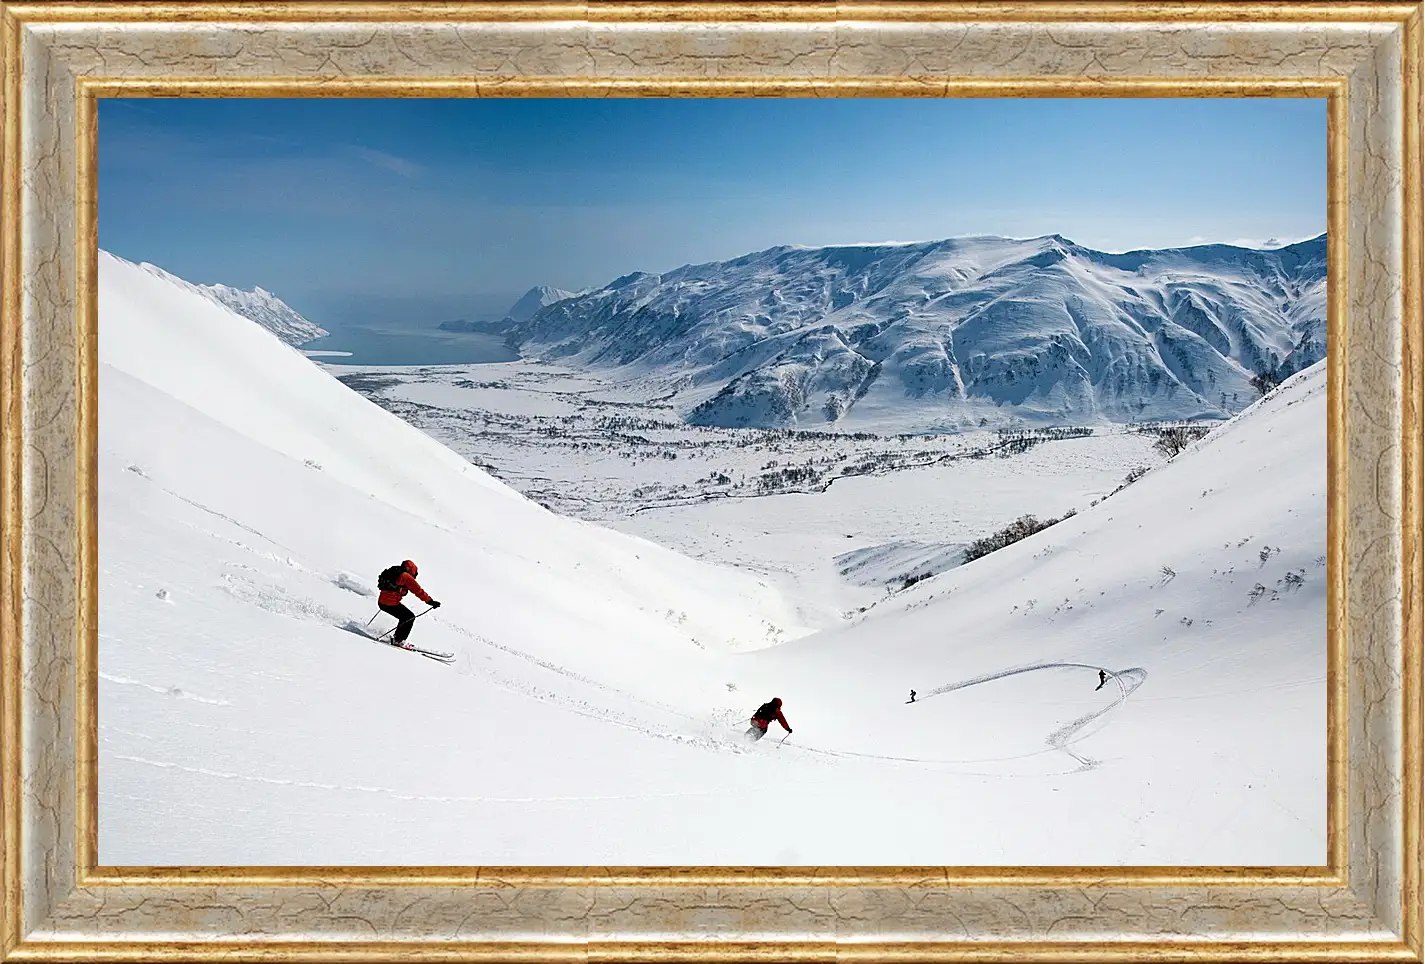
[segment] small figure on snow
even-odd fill
[[[397,618],[399,622],[392,641],[396,644],[404,647],[416,617],[401,601],[409,590],[433,608],[438,608],[441,604],[429,596],[415,580],[419,568],[409,559],[404,561],[398,566],[393,566],[382,571],[377,580],[377,587],[381,590],[378,599],[378,605],[381,610]]]
[[[1107,675],[1104,669],[1099,669],[1099,683],[1095,690],[1096,691],[1102,688],[1105,684],[1107,680]]]
[[[766,735],[771,722],[776,721],[791,735],[792,730],[787,723],[781,711],[782,702],[781,698],[775,698],[757,709],[750,721],[752,725],[746,734],[754,743]]]
[[[916,692],[913,688],[910,691],[910,696],[909,703],[914,703],[916,700]]]

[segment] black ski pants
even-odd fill
[[[402,602],[392,605],[378,605],[381,610],[397,618],[400,621],[393,638],[394,642],[399,643],[404,642],[412,630],[415,616]]]

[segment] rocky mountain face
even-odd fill
[[[1268,250],[1219,245],[1113,254],[1088,249],[1057,235],[1027,240],[979,237],[925,243],[813,248],[782,246],[724,262],[684,267],[662,275],[635,272],[592,291],[552,300],[508,328],[507,338],[523,355],[600,369],[682,407],[688,422],[701,425],[854,429],[869,425],[936,431],[983,424],[1065,424],[1224,417],[1244,408],[1258,396],[1250,380],[1262,372],[1283,378],[1325,357],[1326,237]]]
[[[547,286],[536,286],[524,294],[506,313],[506,317],[518,322],[526,321],[540,310],[554,303],[573,297],[575,293]]]
[[[330,333],[305,318],[275,295],[260,287],[247,291],[221,284],[192,286],[199,292],[266,328],[285,342],[294,346],[308,343]]]
[[[541,309],[558,301],[573,297],[575,293],[547,286],[536,286],[528,291],[516,301],[500,320],[458,320],[443,322],[437,326],[440,330],[494,334],[505,333],[513,326],[528,319]]]
[[[106,252],[101,253],[123,264],[131,264],[148,273],[164,279],[177,286],[225,307],[265,328],[287,344],[295,346],[307,343],[330,333],[305,318],[276,296],[259,286],[248,292],[221,284],[205,285],[191,283],[155,265],[146,262],[135,263]]]

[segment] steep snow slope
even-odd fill
[[[785,602],[750,576],[693,562],[649,543],[548,514],[340,385],[271,335],[162,278],[106,256],[100,264],[100,441],[99,860],[117,864],[1033,864],[1317,864],[1324,856],[1324,569],[1324,387],[1318,365],[1198,447],[1106,502],[1021,544],[932,579],[903,595],[912,604],[829,634],[738,653],[799,634]],[[373,643],[343,628],[372,616],[371,580],[381,567],[408,555],[422,563],[422,582],[446,606],[419,621],[415,639],[458,654],[452,667]],[[749,710],[778,694],[797,733],[747,749],[736,741]],[[1044,662],[1074,663],[952,689],[956,683]],[[1116,675],[1096,692],[1098,665]],[[1305,570],[1297,589],[1275,582]]]
[[[1296,375],[1262,402],[1109,500],[1006,549],[921,583],[858,624],[755,654],[761,679],[796,693],[808,751],[837,755],[856,753],[940,761],[982,760],[1017,749],[1025,758],[1059,744],[1089,765],[1118,774],[1112,805],[1139,798],[1154,820],[1181,821],[1189,838],[1207,847],[1212,833],[1237,833],[1248,810],[1258,831],[1294,841],[1303,864],[1324,860],[1326,572],[1325,362]],[[883,708],[913,687],[919,702],[888,715]],[[1141,835],[1146,828],[1136,821],[1111,828],[1114,833]],[[1094,666],[1114,674],[1100,691]],[[1104,832],[1098,821],[1086,818],[1085,832]]]
[[[384,566],[410,556],[422,564],[425,582],[447,608],[422,623],[423,635],[438,635],[441,622],[510,633],[571,650],[570,665],[603,666],[621,650],[660,654],[763,645],[789,631],[784,602],[752,576],[695,562],[645,541],[550,514],[345,387],[261,328],[167,280],[106,255],[100,265],[102,559],[106,568],[137,567],[150,580],[197,581],[191,592],[204,599],[216,591],[240,600],[260,618],[271,610],[298,621],[273,623],[262,635],[290,631],[337,639],[347,649],[360,644],[340,629],[348,617],[372,615],[375,604],[361,592]],[[147,556],[182,519],[177,531],[206,533],[208,551],[180,565],[150,565]],[[122,601],[136,588],[121,581],[107,582],[103,632],[153,608],[148,597],[137,612]],[[203,632],[221,641],[234,629],[226,618],[203,621]],[[116,643],[100,655],[123,659]],[[127,525],[134,539],[112,537]]]
[[[778,247],[727,262],[687,266],[660,276],[635,272],[593,292],[557,301],[510,330],[510,339],[529,355],[619,370],[648,396],[672,394],[691,422],[702,425],[942,429],[1017,421],[1057,423],[1222,417],[1245,407],[1256,395],[1249,382],[1258,371],[1293,373],[1324,356],[1325,236],[1269,252],[1226,245],[1109,255],[1051,236],[1037,239],[963,238],[930,243],[822,248]]]

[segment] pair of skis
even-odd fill
[[[417,653],[431,659],[447,664],[454,663],[455,654],[426,649],[404,642],[399,642],[386,638],[399,627],[395,627],[380,636],[373,636],[363,628],[362,633],[374,641],[397,648]],[[430,612],[436,607],[431,607],[415,615],[416,619]]]
[[[450,664],[454,662],[455,657],[453,653],[447,653],[421,648],[408,643],[397,643],[391,640],[380,639],[376,637],[369,637],[376,641],[392,647],[413,652],[446,664]]]

